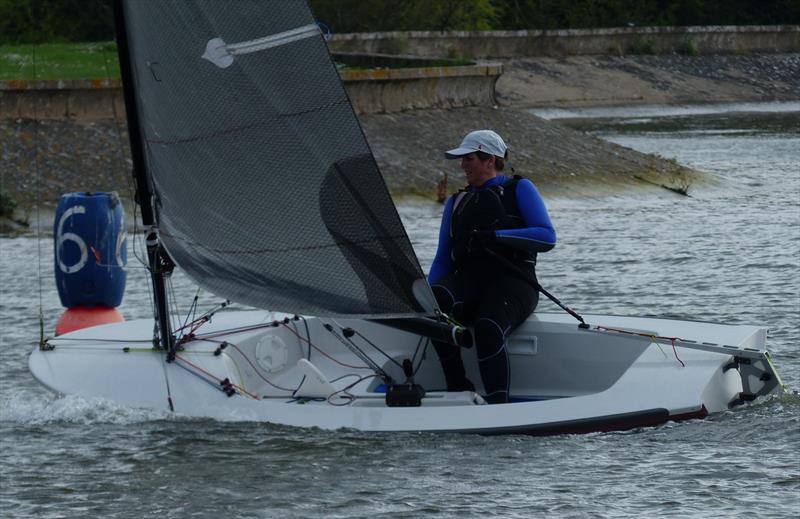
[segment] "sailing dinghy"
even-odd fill
[[[414,431],[547,434],[618,430],[704,416],[756,398],[784,391],[765,347],[765,328],[646,318],[587,315],[578,323],[568,314],[535,313],[510,337],[511,403],[486,406],[474,355],[464,355],[468,377],[477,384],[476,392],[447,392],[431,338],[469,347],[469,332],[449,322],[438,308],[308,6],[302,1],[115,1],[115,14],[135,180],[145,230],[155,318],[97,326],[50,338],[29,357],[34,378],[57,393],[103,398],[125,406],[166,410],[189,416],[262,421],[292,426],[371,431]],[[165,286],[175,265],[218,297],[262,310],[234,311],[222,307],[192,319],[170,313]]]

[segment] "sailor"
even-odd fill
[[[468,185],[447,200],[442,218],[437,251],[428,278],[440,308],[458,323],[473,326],[479,368],[488,403],[508,403],[510,383],[510,367],[506,346],[508,335],[532,313],[538,302],[538,291],[519,277],[523,274],[534,280],[537,253],[548,251],[556,244],[556,234],[544,203],[533,183],[519,176],[502,176],[509,150],[502,138],[492,130],[477,130],[467,134],[459,146],[444,153],[447,159],[459,159]],[[475,391],[474,385],[466,376],[460,348],[444,343],[434,342],[443,370],[448,391]]]

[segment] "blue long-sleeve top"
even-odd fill
[[[516,187],[516,199],[518,208],[526,227],[513,229],[500,229],[495,231],[497,243],[523,250],[535,252],[545,252],[553,248],[556,243],[556,234],[543,200],[533,183],[527,179],[520,179]],[[454,264],[451,254],[452,250],[452,240],[450,234],[451,222],[454,202],[457,195],[453,195],[446,202],[441,223],[437,251],[428,276],[428,282],[432,284],[453,272]],[[478,187],[469,186],[467,190],[472,191],[483,189],[497,185],[504,185],[513,180],[509,177],[498,175]]]

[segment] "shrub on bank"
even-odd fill
[[[17,206],[17,202],[4,188],[0,187],[0,217],[12,218],[13,213]]]
[[[641,55],[650,55],[655,54],[655,41],[651,38],[637,37],[629,44],[628,49],[628,53],[632,54]]]

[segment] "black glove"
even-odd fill
[[[481,250],[494,244],[496,240],[496,235],[494,231],[484,230],[474,230],[470,233],[470,237],[468,243],[468,250],[471,252]]]

